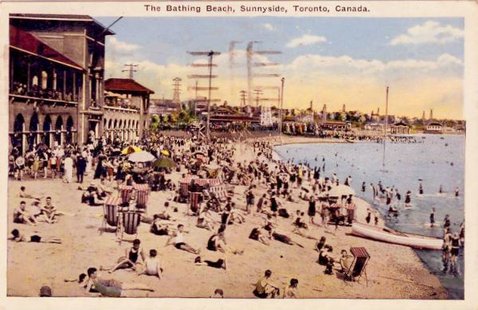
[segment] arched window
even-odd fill
[[[42,71],[41,74],[41,87],[42,89],[46,89],[48,86],[48,73],[46,71]]]

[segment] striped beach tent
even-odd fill
[[[131,199],[133,191],[133,186],[126,185],[122,185],[119,187],[120,195],[123,204],[129,203],[129,202]]]

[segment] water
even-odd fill
[[[396,230],[441,238],[443,234],[442,226],[445,215],[449,213],[452,223],[451,228],[452,232],[459,231],[459,227],[464,218],[464,170],[465,136],[451,135],[416,135],[416,139],[421,143],[399,144],[386,143],[385,166],[382,166],[383,150],[383,145],[371,142],[367,142],[335,144],[306,144],[284,145],[276,147],[276,151],[284,160],[291,160],[296,163],[309,163],[311,167],[321,167],[325,164],[325,177],[330,176],[335,172],[341,183],[349,176],[353,177],[351,185],[359,195],[373,205],[370,183],[377,184],[380,180],[385,187],[394,187],[398,189],[402,197],[402,205],[408,189],[412,192],[412,208],[405,210],[401,208],[398,217],[387,219],[386,225]],[[463,268],[463,257],[461,253],[458,262],[459,276],[442,273],[441,251],[415,251],[431,272],[438,276],[443,286],[448,290],[450,298],[457,299],[464,299]],[[438,227],[430,228],[428,224],[431,208],[435,208],[435,218]],[[374,206],[382,215],[387,215],[387,209],[384,204],[375,202]],[[418,189],[421,182],[423,186],[424,194],[419,196]],[[362,181],[366,182],[366,193],[361,192]],[[455,197],[455,188],[459,189],[459,197]],[[443,193],[438,193],[441,185]],[[321,170],[321,178],[324,174]]]

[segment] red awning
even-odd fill
[[[363,257],[368,258],[370,257],[367,251],[364,247],[352,247],[351,246],[350,251],[354,257]]]

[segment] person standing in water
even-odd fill
[[[435,208],[432,208],[432,210],[430,216],[430,227],[434,227],[435,221]]]
[[[459,191],[458,187],[456,187],[455,192],[455,197],[459,197]]]
[[[407,191],[405,199],[405,207],[411,207],[411,191]]]
[[[419,194],[422,195],[423,195],[424,191],[423,190],[423,186],[421,182],[419,184]]]

